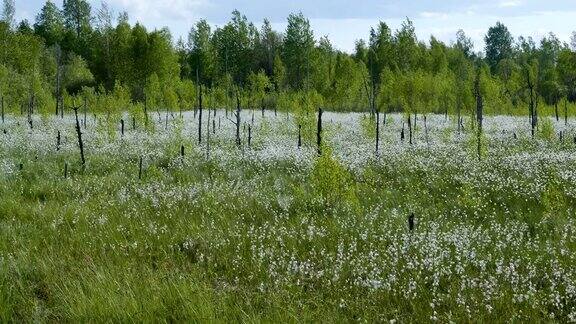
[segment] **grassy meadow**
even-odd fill
[[[241,145],[236,146],[232,113],[204,111],[201,144],[198,140],[198,116],[193,114],[150,114],[147,128],[141,116],[90,115],[80,122],[87,165],[81,166],[74,116],[33,117],[31,126],[27,118],[10,116],[0,126],[0,322],[142,322],[231,322],[576,322],[576,121],[542,117],[536,136],[532,139],[528,117],[486,116],[479,160],[474,122],[466,116],[460,133],[454,116],[417,116],[410,145],[405,115],[380,116],[378,153],[374,120],[361,113],[323,113],[323,155],[317,156],[315,117],[245,110],[242,114]],[[302,147],[298,147],[298,124],[302,125]],[[411,213],[415,215],[413,228],[408,224]],[[126,121],[121,134],[120,117]]]

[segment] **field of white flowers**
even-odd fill
[[[576,322],[576,120],[559,122],[543,117],[536,138],[532,138],[527,117],[485,117],[480,160],[477,155],[474,124],[466,117],[459,133],[454,117],[418,115],[411,145],[405,115],[381,115],[378,153],[374,121],[364,114],[323,114],[323,155],[317,156],[315,127],[302,127],[302,147],[298,147],[298,125],[302,120],[292,115],[243,111],[240,148],[236,144],[232,116],[220,110],[203,116],[202,142],[198,144],[198,118],[192,113],[150,115],[147,130],[140,116],[89,116],[82,129],[87,165],[81,166],[74,117],[35,117],[31,125],[25,117],[9,117],[0,127],[0,321],[136,321],[153,319],[179,321],[303,321],[478,322],[539,321]],[[409,215],[414,214],[414,229],[409,229]],[[120,130],[120,117],[125,120],[124,135]]]

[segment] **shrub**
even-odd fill
[[[355,185],[351,174],[345,167],[340,164],[338,160],[334,158],[329,147],[323,147],[323,154],[316,159],[310,175],[310,183],[313,191],[313,195],[321,199],[325,206],[329,207],[333,207],[340,203],[348,203],[354,205],[358,204]]]

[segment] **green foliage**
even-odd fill
[[[301,13],[297,14],[290,14],[288,18],[288,24],[283,46],[284,50],[283,60],[285,63],[287,80],[293,89],[303,89],[310,84],[310,72],[312,68],[312,56],[315,40],[308,19]]]
[[[366,137],[371,138],[375,138],[376,136],[376,118],[368,115],[362,115],[360,119],[360,124],[362,131],[362,132]]]
[[[269,79],[264,72],[265,71],[261,71],[257,73],[251,72],[248,77],[248,83],[247,87],[251,104],[249,106],[252,108],[261,108],[267,93],[270,91],[271,84]]]
[[[480,159],[485,159],[488,155],[488,145],[489,141],[486,136],[485,132],[479,133],[478,130],[478,124],[474,122],[474,118],[470,118],[470,122],[468,127],[473,130],[466,133],[466,141],[465,148],[469,155],[473,157],[478,158],[478,145],[480,141]]]
[[[541,195],[541,203],[543,207],[545,212],[548,216],[553,218],[553,221],[560,223],[565,221],[561,219],[566,217],[566,213],[568,200],[565,193],[563,189],[563,185],[561,184],[561,180],[553,176],[547,184]],[[553,229],[560,224],[553,224],[549,229]],[[551,170],[551,175],[555,172]]]
[[[554,124],[551,118],[544,118],[540,120],[537,135],[542,139],[550,141],[554,139],[556,137],[556,133],[555,129]]]
[[[358,202],[356,195],[356,188],[352,176],[345,167],[341,165],[333,155],[331,149],[324,145],[322,155],[317,158],[310,173],[309,182],[314,195],[320,199],[326,207],[333,207],[344,204],[349,204],[355,207]]]
[[[64,36],[64,18],[61,12],[52,1],[48,0],[45,4],[36,18],[36,22],[34,25],[35,32],[45,40],[48,46],[59,43],[61,42]]]
[[[67,92],[74,95],[80,92],[83,87],[92,86],[94,81],[94,78],[85,61],[80,57],[76,55],[72,55],[70,59],[68,64],[65,66],[64,71],[63,85]]]
[[[297,129],[301,125],[301,134],[304,142],[310,144],[315,143],[315,141],[317,130],[317,110],[323,106],[322,98],[316,91],[309,91],[311,92],[293,95],[292,104],[295,126]]]
[[[364,110],[368,106],[368,95],[366,86],[368,72],[362,62],[356,62],[347,55],[339,54],[336,57],[334,69],[334,81],[332,86],[326,96],[329,105],[337,110]]]
[[[497,24],[489,29],[487,34],[485,37],[486,49],[485,47],[486,55],[486,60],[490,67],[492,72],[496,72],[497,67],[500,62],[505,59],[511,58],[513,53],[512,45],[513,41],[513,37],[504,24],[497,22]]]

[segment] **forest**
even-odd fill
[[[68,111],[76,103],[86,101],[92,111],[141,109],[145,102],[151,109],[178,111],[197,109],[199,92],[203,92],[205,105],[232,108],[236,91],[242,97],[243,105],[247,107],[288,111],[315,111],[320,107],[333,111],[360,111],[457,113],[474,111],[473,82],[476,69],[481,69],[487,114],[528,114],[532,104],[544,114],[561,116],[576,99],[576,44],[562,43],[552,32],[537,43],[530,37],[514,37],[501,22],[486,31],[484,52],[476,52],[474,45],[461,29],[455,36],[456,42],[447,45],[432,36],[429,40],[418,40],[412,22],[407,18],[398,30],[391,30],[384,21],[371,28],[369,40],[358,39],[354,53],[345,53],[334,48],[328,38],[315,35],[307,18],[300,13],[289,14],[286,31],[274,31],[267,19],[259,27],[235,9],[225,26],[214,28],[205,20],[199,20],[190,30],[187,40],[174,40],[167,28],[149,31],[141,24],[129,25],[127,12],[115,15],[104,1],[100,8],[92,8],[86,0],[64,0],[62,8],[48,0],[32,22],[14,22],[14,7],[6,0],[0,30],[3,49],[0,53],[0,92],[6,112],[24,112],[31,106],[33,111],[46,114]]]

